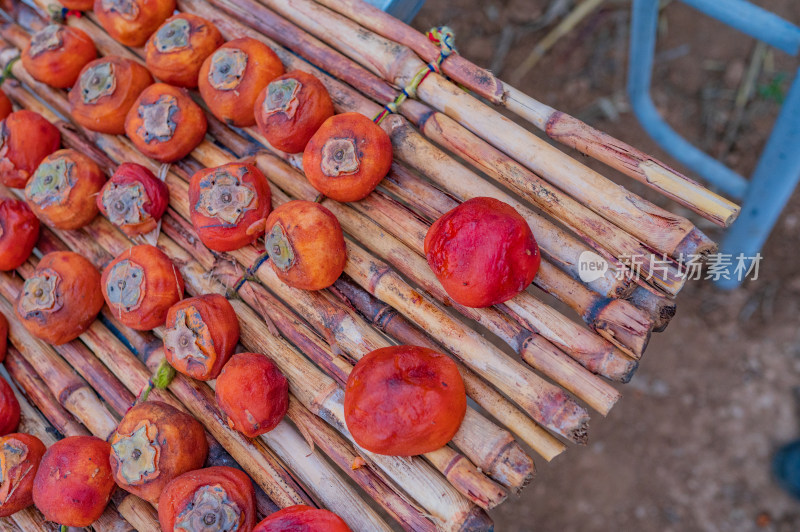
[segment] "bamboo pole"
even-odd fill
[[[552,138],[598,160],[656,190],[707,219],[723,227],[729,226],[739,214],[740,207],[703,187],[694,181],[660,161],[621,141],[612,137],[565,113],[556,110],[530,97],[496,78],[488,71],[475,65],[461,55],[451,55],[442,65],[444,74],[497,105],[503,106],[533,124]],[[315,0],[389,39],[413,49],[424,61],[435,61],[441,51],[424,35],[362,0]]]

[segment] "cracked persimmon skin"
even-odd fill
[[[28,204],[36,216],[52,227],[60,229],[71,230],[83,227],[91,222],[99,212],[95,199],[106,182],[106,176],[97,164],[89,157],[73,149],[63,149],[55,152],[45,158],[29,180],[25,188],[25,196]]]
[[[122,44],[132,47],[143,46],[152,33],[173,14],[176,8],[176,0],[94,0],[93,11],[100,25],[107,31],[110,36]]]
[[[358,113],[351,112],[336,115],[326,120],[313,136],[306,146],[303,155],[303,167],[309,181],[315,189],[324,195],[341,202],[357,201],[370,194],[390,170],[392,159],[392,145],[388,134],[371,120]]]
[[[75,339],[90,327],[103,305],[103,299],[100,287],[100,275],[96,268],[86,259],[77,253],[65,251],[56,251],[45,255],[25,282],[16,302],[16,316],[29,332],[38,338],[54,345],[60,345]]]
[[[198,78],[198,89],[204,101],[214,116],[225,123],[239,127],[255,126],[254,105],[261,91],[276,78],[284,73],[284,68],[276,54],[265,44],[252,38],[245,37],[228,41],[205,59],[201,67]]]
[[[29,257],[39,238],[40,222],[28,205],[22,200],[0,197],[0,271],[11,271],[22,265]]]
[[[166,184],[155,176],[149,169],[136,163],[124,163],[119,165],[114,173],[96,197],[97,206],[102,214],[129,236],[135,236],[147,233],[156,228],[169,203],[169,190]]]
[[[302,153],[308,142],[321,125],[334,114],[333,103],[325,86],[314,76],[303,71],[295,70],[278,77],[263,89],[256,100],[254,110],[255,118],[260,130],[270,144],[277,149],[289,153]]]
[[[271,209],[271,190],[263,173],[250,163],[230,163],[216,167],[200,170],[191,177],[189,188],[189,201],[191,221],[198,236],[205,246],[212,250],[222,252],[236,250],[253,243],[264,233],[264,224]]]
[[[189,13],[180,13],[171,17],[152,34],[145,45],[145,59],[148,68],[155,77],[166,83],[180,87],[197,88],[200,68],[207,57],[225,42],[215,24],[203,18]]]
[[[154,82],[150,72],[142,65],[131,60],[116,56],[106,56],[95,60],[84,66],[68,96],[73,119],[87,129],[103,133],[120,135],[125,133],[125,122],[127,114],[143,90]]]
[[[279,424],[288,410],[288,381],[271,359],[265,355],[253,353],[240,353],[232,356],[216,380],[216,400],[230,427],[251,438],[269,432]]]
[[[21,55],[21,59],[26,71],[35,79],[52,87],[65,89],[73,86],[85,65],[96,59],[97,53],[94,42],[86,33],[79,29],[71,26],[51,24],[33,34],[31,41],[24,49]]]
[[[173,479],[165,488],[158,501],[158,510],[159,520],[162,530],[204,530],[208,527],[215,526],[214,530],[235,530],[243,532],[252,532],[256,517],[254,488],[248,475],[237,469],[225,466],[214,466],[185,473]]]
[[[0,124],[0,183],[11,188],[24,188],[29,178],[44,158],[58,149],[62,140],[58,129],[38,113],[27,110],[19,110],[8,115]]]
[[[4,435],[12,433],[16,431],[19,425],[20,419],[20,406],[11,387],[5,379],[0,376],[0,435]]]
[[[32,505],[33,501],[32,491],[35,476],[42,458],[47,448],[37,437],[22,433],[11,433],[0,438],[0,517],[6,517]]]
[[[267,219],[266,226],[265,247],[270,256],[270,266],[279,278],[292,287],[307,290],[319,290],[331,286],[343,272],[348,257],[342,229],[337,219],[327,208],[314,202],[296,200],[285,203],[274,210]]]
[[[295,505],[283,509],[270,515],[255,526],[252,532],[279,532],[292,531],[315,532],[352,532],[344,520],[334,513],[327,510],[314,508],[304,505]]]
[[[223,296],[216,294],[207,294],[182,300],[170,308],[166,320],[166,334],[164,338],[165,357],[173,368],[183,374],[199,380],[209,380],[217,378],[223,367],[233,354],[239,339],[240,328],[237,316],[230,302]]]
[[[505,302],[526,289],[534,279],[540,264],[540,255],[538,247],[527,222],[512,206],[492,198],[478,197],[467,201],[441,216],[428,230],[424,243],[424,250],[430,267],[450,297],[458,303],[468,307],[486,307]]]
[[[91,436],[73,436],[64,438],[50,446],[44,454],[34,479],[33,498],[36,508],[40,510],[46,519],[66,526],[85,527],[97,520],[103,512],[109,501],[115,485],[109,462],[111,447],[109,443],[99,438]]]
[[[127,136],[141,153],[162,163],[170,163],[181,159],[190,153],[204,138],[208,126],[204,111],[189,96],[185,89],[161,83],[157,83],[145,89],[128,112],[125,122],[125,131]]]
[[[123,324],[136,330],[151,330],[159,326],[164,325],[169,308],[182,298],[184,290],[184,281],[178,269],[169,258],[159,249],[150,245],[138,245],[125,250],[107,266],[103,272],[101,280],[102,294],[115,317]]]
[[[155,504],[167,484],[179,475],[202,467],[208,455],[208,446],[203,427],[196,419],[165,403],[151,400],[137,405],[128,410],[109,440],[111,445],[110,464],[114,479],[121,488]]]
[[[399,345],[374,350],[359,360],[348,378],[345,390],[344,411],[347,427],[358,445],[377,454],[399,456],[412,456],[434,451],[446,445],[458,431],[466,411],[466,395],[464,385],[456,364],[446,356],[430,349],[415,346]]]

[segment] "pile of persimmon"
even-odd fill
[[[2,197],[0,197],[0,271],[11,271],[22,265],[29,257],[38,240],[40,225],[38,219],[30,208],[24,201]]]
[[[392,145],[388,134],[371,120],[360,114],[351,112],[335,115],[324,122],[308,142],[303,153],[303,168],[309,181],[315,189],[324,195],[341,202],[357,201],[370,194],[390,170],[392,159]]]
[[[478,197],[467,201],[441,216],[430,228],[425,238],[424,249],[430,267],[450,297],[457,302],[467,307],[485,307],[505,302],[526,289],[534,279],[540,265],[540,253],[528,223],[513,207],[496,199],[485,197]]]
[[[180,13],[171,17],[151,35],[145,46],[145,55],[147,67],[153,75],[162,81],[180,87],[197,88],[200,69],[206,58],[225,41],[213,23],[198,16],[187,13]]]
[[[21,55],[21,60],[26,71],[36,80],[56,88],[69,88],[73,86],[84,66],[96,58],[97,53],[93,40],[83,31],[75,27],[56,24],[51,24],[32,34],[30,42],[24,49]]]
[[[60,131],[37,112],[26,110],[20,110],[10,113],[0,124],[0,183],[11,188],[24,188],[28,180],[44,158],[58,149],[61,141]]]
[[[96,199],[97,206],[101,213],[113,224],[118,227],[129,236],[134,236],[150,232],[156,228],[169,203],[169,190],[166,184],[155,176],[150,170],[143,166],[135,163],[123,163],[118,168],[99,193]]]

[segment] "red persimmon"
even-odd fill
[[[23,201],[9,198],[0,197],[0,271],[7,271],[14,270],[25,262],[30,255],[38,240],[40,224],[38,219],[27,204]]]
[[[158,222],[165,212],[169,202],[169,190],[166,184],[155,176],[150,170],[143,166],[135,163],[123,163],[117,169],[97,196],[96,202],[99,209],[102,214],[129,236],[134,236],[146,233],[156,228]]]
[[[0,376],[0,435],[4,435],[9,434],[17,430],[20,420],[20,406],[11,387],[5,379]]]
[[[0,183],[12,188],[24,188],[29,178],[44,158],[58,149],[61,139],[59,130],[38,113],[27,110],[21,110],[10,113],[0,124]]]
[[[46,450],[45,445],[36,437],[28,434],[20,433],[12,433],[0,438],[0,517],[9,516],[33,504],[32,490],[35,476],[42,458]]]
[[[281,532],[292,531],[315,532],[351,532],[351,530],[339,516],[327,510],[314,508],[304,505],[295,505],[283,509],[272,514],[257,524],[252,532]]]

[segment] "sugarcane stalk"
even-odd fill
[[[612,137],[565,113],[553,109],[494,77],[490,72],[455,53],[442,63],[442,70],[449,77],[497,105],[503,106],[533,124],[552,138],[598,160],[652,188],[718,225],[728,227],[740,213],[739,206],[714,193],[660,161],[621,141]],[[397,19],[361,0],[315,0],[385,37],[413,49],[425,62],[435,61],[441,51],[429,38]]]
[[[649,313],[653,322],[653,332],[662,332],[667,326],[676,313],[676,305],[674,300],[667,298],[648,289],[643,286],[638,286],[628,298],[635,306]]]

